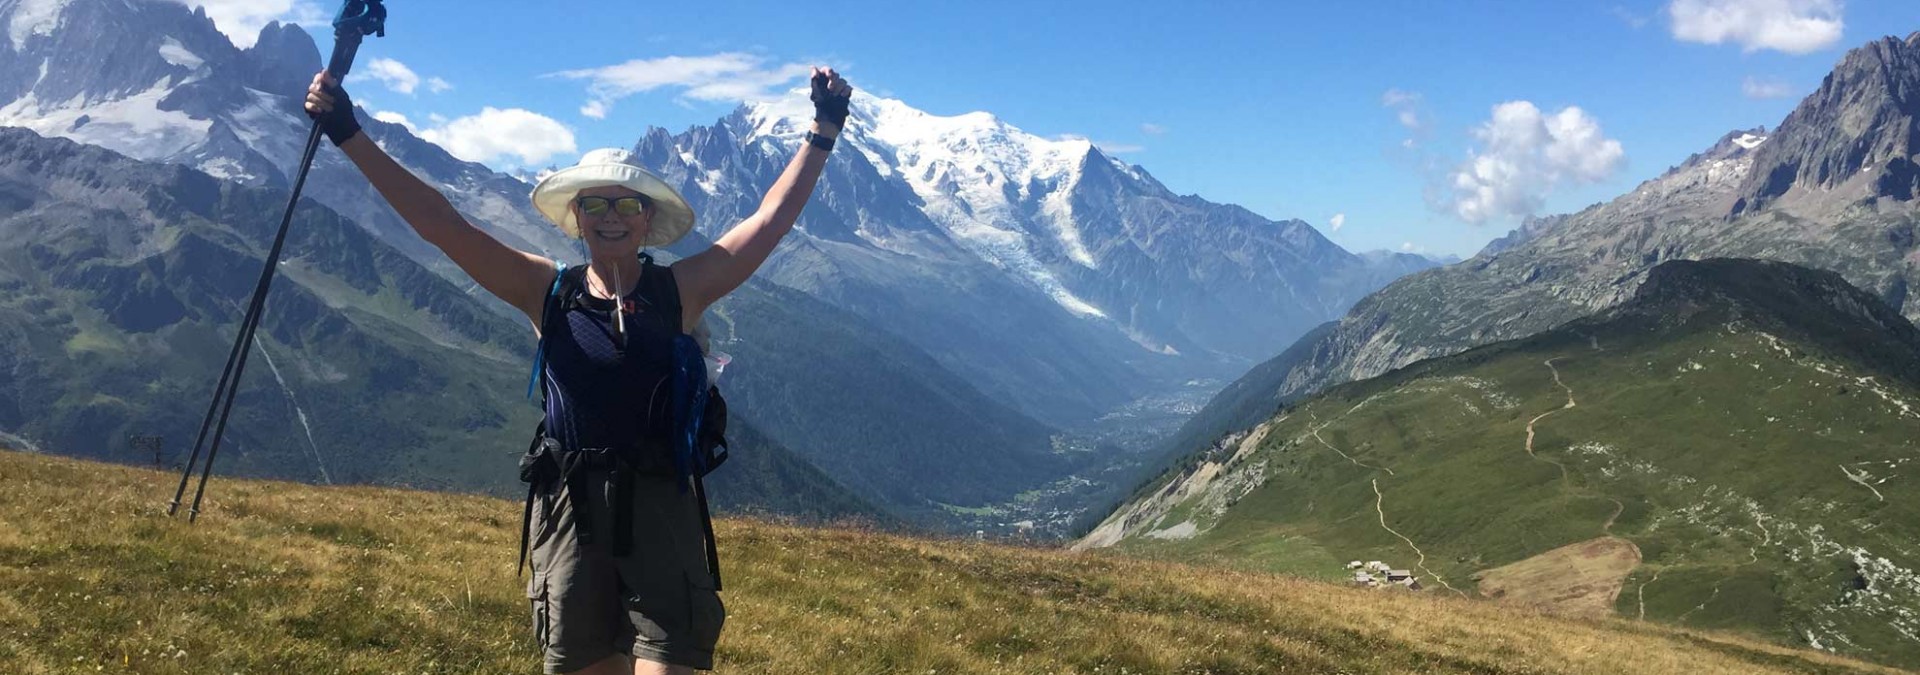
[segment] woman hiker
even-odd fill
[[[304,108],[406,222],[491,293],[521,311],[544,336],[546,427],[564,455],[586,456],[591,449],[624,465],[659,456],[671,430],[656,395],[671,366],[676,332],[696,326],[704,311],[747,280],[790,230],[806,204],[848,115],[851,87],[830,68],[815,68],[811,77],[816,113],[811,132],[755,212],[729,230],[705,251],[661,267],[642,257],[641,247],[670,245],[692,229],[696,217],[683,197],[621,149],[597,149],[538,183],[531,196],[535,208],[567,234],[585,240],[589,258],[576,300],[549,304],[561,266],[555,261],[508,247],[466,221],[445,197],[394,161],[359,129],[348,94],[323,72],[314,78]],[[699,504],[671,472],[617,474],[605,463],[579,462],[591,468],[543,490],[527,535],[533,543],[529,594],[546,673],[685,673],[708,668],[726,614],[709,570]]]

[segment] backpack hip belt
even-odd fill
[[[631,549],[631,499],[632,479],[639,471],[625,459],[631,454],[608,449],[562,450],[558,442],[540,433],[520,462],[520,478],[529,485],[520,530],[520,543],[516,566],[516,577],[520,575],[528,560],[531,517],[534,500],[540,490],[565,481],[570,498],[586,489],[586,473],[592,470],[609,470],[615,484],[610,504],[614,520],[609,551],[614,556],[627,555]],[[723,590],[720,568],[707,494],[702,476],[695,475],[692,480],[703,530],[706,564],[716,591]],[[588,510],[574,504],[575,536],[578,543],[589,546],[593,543],[591,517]]]
[[[520,462],[520,479],[528,485],[521,526],[520,554],[516,570],[518,576],[527,561],[533,503],[542,490],[551,490],[564,483],[570,501],[589,490],[588,474],[593,471],[607,471],[614,485],[609,504],[613,520],[608,552],[617,557],[631,552],[632,510],[631,506],[633,482],[636,475],[671,476],[676,474],[675,467],[658,450],[618,448],[585,448],[567,451],[556,439],[548,438],[543,433],[538,435]],[[592,545],[595,539],[591,511],[579,502],[573,502],[575,540],[582,545]],[[702,518],[711,550],[711,526],[702,486],[695,486],[700,493]],[[717,567],[710,557],[710,571]]]

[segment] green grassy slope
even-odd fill
[[[1532,337],[1425,362],[1302,401],[1263,425],[1246,453],[1230,457],[1236,448],[1191,458],[1147,492],[1164,497],[1154,508],[1135,509],[1123,550],[1168,558],[1220,560],[1247,567],[1324,577],[1346,576],[1345,560],[1382,560],[1420,573],[1431,591],[1474,595],[1474,574],[1565,545],[1611,535],[1636,544],[1642,562],[1624,583],[1614,609],[1626,617],[1741,631],[1783,643],[1818,646],[1910,667],[1920,661],[1920,444],[1919,332],[1888,308],[1830,275],[1773,263],[1711,261],[1658,268],[1639,298],[1619,311]],[[1169,482],[1208,485],[1171,499]]]
[[[852,530],[800,528],[723,518],[716,524],[727,584],[728,623],[716,656],[719,673],[1322,673],[1537,672],[1865,673],[1884,669],[1809,651],[1623,620],[1575,621],[1449,598],[1363,591],[1267,574],[963,542],[913,539]],[[0,452],[0,673],[485,673],[538,672],[522,579],[512,577],[519,504],[488,498],[377,488],[327,488],[257,481],[224,481],[211,494],[211,510],[195,525],[165,518],[161,504],[173,485],[169,474],[35,454]]]

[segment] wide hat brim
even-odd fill
[[[647,196],[652,200],[653,213],[648,234],[641,242],[642,246],[663,247],[675,242],[692,230],[695,224],[695,214],[684,198],[657,176],[642,168],[616,159],[598,157],[596,152],[583,157],[580,164],[557,171],[540,181],[532,191],[531,198],[535,209],[570,237],[578,238],[582,235],[570,204],[580,191],[588,188],[618,185]]]

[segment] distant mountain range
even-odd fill
[[[1647,272],[1632,298],[1604,312],[1523,339],[1494,343],[1325,390],[1185,461],[1141,491],[1080,543],[1082,547],[1115,546],[1144,555],[1215,561],[1331,579],[1354,578],[1348,561],[1378,561],[1409,571],[1428,592],[1486,597],[1573,614],[1653,619],[1701,628],[1730,629],[1907,667],[1920,663],[1920,485],[1912,476],[1920,455],[1920,331],[1877,296],[1847,284],[1839,275],[1778,262],[1718,259],[1661,263]]]
[[[1079,484],[1135,459],[1104,438],[1145,438],[1190,409],[1191,401],[1269,354],[1273,341],[1335,316],[1367,292],[1433,261],[1405,254],[1350,255],[1299,221],[1272,222],[1237,207],[1172,194],[1139,167],[1112,160],[1084,141],[1041,140],[982,113],[943,118],[861,94],[854,123],[798,229],[761,275],[773,284],[751,287],[710,315],[739,359],[728,385],[740,415],[865,499],[924,523],[1007,526],[963,514],[1056,484]],[[0,123],[104,148],[137,160],[190,167],[215,181],[217,191],[285,188],[308,123],[297,101],[321,59],[314,41],[299,27],[270,23],[251,48],[237,49],[201,11],[161,0],[44,0],[0,3]],[[302,280],[299,259],[288,262],[282,290],[317,292],[333,312],[387,316],[406,306],[392,357],[416,360],[440,383],[441,350],[480,351],[491,383],[524,366],[527,345],[516,318],[410,231],[336,151],[323,150],[305,190],[312,200],[373,236],[353,244],[370,255],[398,254],[447,283],[353,267]],[[696,250],[748,212],[794,149],[803,96],[780,104],[747,106],[710,127],[645,133],[634,147],[685,192],[700,212],[700,229],[668,255]],[[530,210],[525,180],[457,159],[404,128],[363,114],[366,132],[404,165],[446,193],[468,219],[512,246],[569,260],[578,248]],[[182,395],[129,402],[112,424],[0,417],[0,431],[62,451],[85,453],[164,403],[197,417]],[[325,452],[338,441],[289,435],[310,387],[341,375],[316,371],[285,378],[286,407],[240,425],[280,452]],[[447,416],[426,417],[435,457],[452,457],[455,445],[511,448],[521,432],[486,413],[487,422],[441,436]],[[102,285],[63,299],[32,260],[15,268],[30,297],[157,312]],[[132,240],[115,265],[152,265],[182,241],[165,236]],[[75,196],[34,182],[1,220]],[[190,349],[217,353],[225,324],[206,308]],[[379,462],[353,481],[425,480],[445,459],[435,459],[402,476]],[[169,209],[147,200],[127,218],[168,232]],[[399,303],[389,283],[431,284],[451,292]],[[251,231],[275,206],[216,223],[219,229]],[[311,479],[294,460],[236,468]],[[191,292],[164,279],[132,275],[154,297]],[[224,274],[248,275],[244,244],[234,241]],[[100,362],[76,361],[63,376],[76,388]],[[82,418],[107,402],[79,397],[60,404]],[[484,349],[434,332],[477,330],[485,335]],[[104,252],[80,246],[57,260],[70,267]],[[499,484],[490,474],[447,479],[457,485]],[[58,358],[42,338],[22,359]],[[49,216],[52,232],[78,226]],[[49,145],[35,152],[75,160]]]
[[[1779,260],[1834,271],[1912,318],[1920,317],[1920,298],[1908,290],[1920,277],[1920,208],[1915,167],[1920,158],[1920,32],[1903,40],[1887,37],[1848,52],[1822,84],[1770,133],[1763,128],[1730,132],[1705,151],[1614,200],[1571,214],[1532,219],[1468,261],[1412,274],[1363,299],[1331,327],[1252,370],[1203,409],[1165,447],[1181,454],[1270,416],[1278,406],[1334,384],[1374,376],[1420,360],[1529,335],[1612,306],[1631,297],[1650,269],[1667,260],[1731,257]]]
[[[855,93],[852,122],[822,181],[823,189],[764,273],[778,283],[813,294],[896,331],[986,392],[1052,424],[1078,424],[1196,377],[1231,377],[1272,353],[1275,338],[1288,339],[1339,312],[1370,290],[1434,262],[1411,254],[1356,255],[1340,249],[1300,220],[1273,222],[1241,208],[1173,194],[1140,167],[1114,160],[1085,140],[1047,140],[1022,131],[984,112],[945,117],[916,110],[899,101]],[[812,110],[798,93],[779,102],[744,106],[718,124],[674,134],[652,129],[635,147],[649,165],[659,166],[702,214],[703,231],[715,233],[749,213],[796,145]]]
[[[287,200],[283,189],[242,186],[179,166],[142,163],[102,149],[0,128],[0,374],[0,429],[45,451],[133,463],[153,462],[128,446],[134,434],[163,437],[162,464],[184,461],[271,234],[267,217]],[[307,203],[299,209],[219,460],[222,472],[336,483],[379,483],[511,493],[514,460],[539,414],[522,399],[529,337],[517,323],[489,311],[455,287],[323,205]],[[719,508],[889,522],[887,515],[740,419],[733,431],[738,456],[715,481]]]

